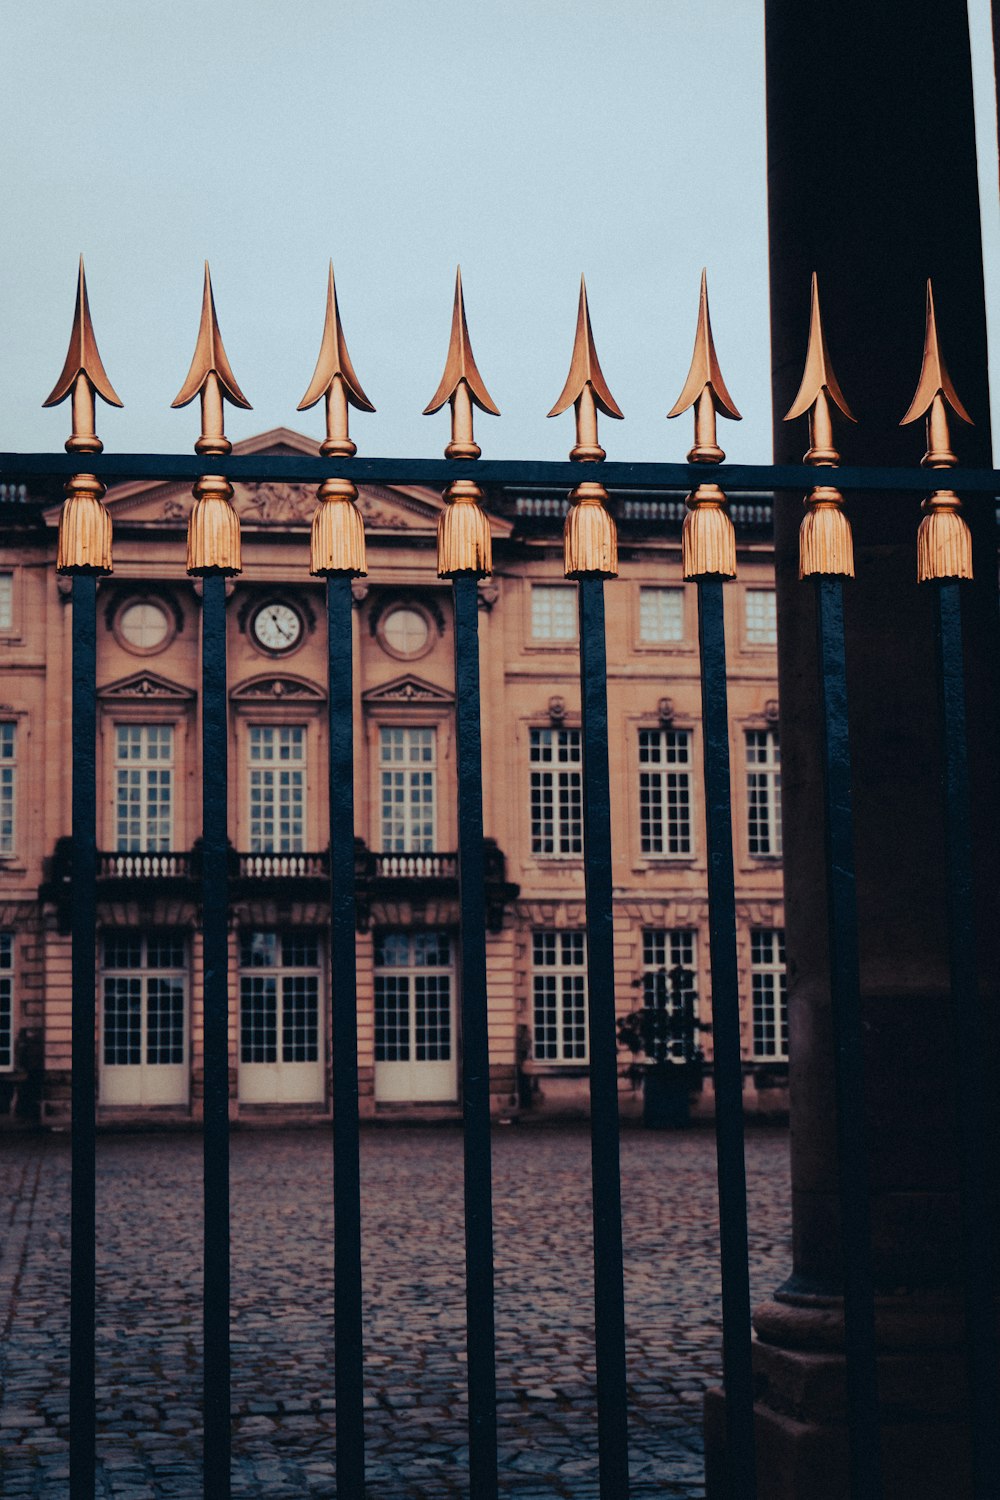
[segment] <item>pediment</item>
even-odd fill
[[[286,674],[269,673],[244,681],[233,689],[230,696],[235,701],[262,701],[275,702],[308,700],[323,701],[325,695],[314,683],[306,679]]]
[[[452,693],[412,674],[406,674],[379,687],[368,690],[362,696],[362,700],[366,705],[383,704],[407,704],[450,705],[455,701]]]
[[[244,528],[309,530],[317,504],[314,486],[268,482],[259,484],[235,484],[233,502]],[[442,503],[434,491],[415,487],[404,489],[375,485],[360,485],[358,503],[367,533],[411,531],[424,534],[435,531]],[[110,489],[106,501],[114,522],[185,528],[192,504],[191,489],[187,483],[136,483]],[[53,524],[58,518],[58,507],[53,507]]]
[[[196,695],[192,690],[151,671],[142,671],[100,687],[97,695],[102,700],[127,700],[192,701]]]

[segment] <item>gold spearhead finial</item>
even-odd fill
[[[376,411],[362,388],[354,369],[345,341],[338,308],[332,260],[329,269],[325,325],[317,363],[311,382],[297,409],[301,411],[310,408],[326,395],[327,437],[320,450],[323,455],[352,456],[356,453],[356,445],[348,435],[348,405],[365,412]]]
[[[804,457],[804,463],[816,466],[835,466],[841,458],[833,443],[831,401],[850,421],[855,421],[834,374],[822,328],[817,275],[812,273],[810,320],[805,367],[798,392],[784,420],[793,420],[808,412],[810,446]],[[814,487],[805,499],[806,513],[800,528],[800,578],[818,575],[854,576],[853,546],[850,525],[842,510],[842,495],[834,486],[823,485]]]
[[[607,456],[598,439],[597,410],[615,419],[623,419],[623,415],[610,391],[600,366],[589,316],[585,279],[582,275],[576,331],[569,372],[562,393],[547,416],[558,416],[574,403],[576,443],[568,455],[573,462],[599,462]],[[564,531],[564,570],[567,577],[576,578],[587,576],[616,577],[618,572],[617,535],[614,521],[607,508],[608,494],[602,482],[584,481],[571,490]]]
[[[224,431],[224,400],[245,409],[251,409],[235,379],[223,345],[216,315],[209,268],[206,260],[202,313],[192,365],[172,407],[184,407],[200,394],[202,431],[194,447],[198,454],[228,455],[232,446]],[[223,475],[202,475],[193,485],[194,504],[189,521],[186,571],[195,577],[216,574],[231,576],[241,572],[240,520],[232,504],[233,487]]]
[[[914,397],[899,425],[907,425],[926,415],[927,450],[921,462],[922,467],[945,468],[957,466],[958,459],[952,449],[947,406],[963,421],[973,426],[972,420],[958,396],[942,357],[938,338],[932,284],[929,278],[927,282],[924,348],[920,376]],[[925,514],[918,531],[918,581],[973,577],[971,532],[960,512],[960,499],[952,489],[941,489],[929,495],[922,504]]]
[[[223,344],[216,313],[209,266],[206,260],[202,311],[197,341],[190,369],[180,391],[171,404],[173,408],[184,407],[200,394],[202,409],[202,433],[194,449],[200,453],[229,453],[232,447],[224,435],[223,402],[226,398],[237,407],[251,409],[234,376]]]
[[[674,419],[693,406],[695,413],[694,445],[686,456],[689,463],[721,463],[726,456],[716,439],[716,412],[732,420],[742,420],[728,392],[718,363],[710,321],[706,272],[702,269],[699,308],[692,362],[682,392],[667,416]],[[726,509],[726,496],[718,485],[702,483],[686,499],[687,510],[682,529],[682,565],[684,579],[695,579],[711,576],[736,577],[735,529]]]
[[[315,374],[297,410],[309,409],[325,395],[327,436],[319,451],[325,456],[353,457],[357,450],[348,430],[349,404],[362,411],[375,412],[363,390],[352,365],[341,325],[332,262],[329,267],[325,325]],[[328,478],[317,489],[318,506],[312,521],[310,573],[316,576],[364,576],[367,572],[363,520],[356,504],[359,492],[351,480]]]
[[[572,461],[600,461],[606,457],[605,451],[597,440],[597,410],[612,418],[623,419],[623,414],[609,389],[599,362],[590,321],[585,279],[582,274],[575,340],[568,374],[562,393],[548,415],[555,418],[574,404],[576,420],[576,445],[569,455]]]
[[[73,327],[68,350],[62,371],[52,391],[43,403],[43,407],[56,406],[72,394],[73,433],[66,443],[66,451],[101,452],[103,447],[94,430],[95,413],[94,392],[98,394],[109,404],[121,408],[123,404],[111,384],[101,360],[91,319],[83,258],[81,254]]]
[[[488,414],[501,415],[486,388],[473,357],[466,319],[460,266],[457,273],[450,343],[443,375],[433,398],[424,411],[425,416],[435,414],[449,400],[451,404],[451,439],[444,449],[446,459],[477,459],[482,452],[473,436],[473,403]],[[482,506],[483,491],[473,480],[455,480],[443,492],[445,507],[439,519],[437,538],[438,572],[440,577],[452,577],[465,572],[484,578],[492,572],[492,546],[489,520]]]
[[[667,416],[673,419],[695,405],[695,443],[687,456],[688,462],[721,463],[726,456],[716,441],[716,412],[732,420],[742,419],[726,387],[717,358],[711,327],[707,289],[707,276],[704,267],[701,274],[699,307],[692,361],[682,392]]]
[[[121,408],[123,404],[110,383],[99,353],[90,313],[83,258],[81,254],[73,326],[67,356],[60,376],[43,406],[54,406],[72,396],[72,432],[65,445],[68,452],[99,453],[104,447],[95,430],[95,393],[108,403]],[[112,526],[110,516],[102,501],[107,487],[93,475],[76,474],[65,485],[66,500],[61,511],[57,552],[57,570],[61,573],[100,574],[112,572]]]
[[[446,401],[451,401],[452,417],[452,441],[445,447],[445,457],[477,459],[481,452],[473,437],[472,403],[488,414],[501,415],[489,394],[479,372],[472,352],[466,319],[460,266],[458,267],[450,342],[444,370],[439,386],[423,414],[432,415],[442,408]]]
[[[921,371],[916,391],[909,407],[899,425],[908,425],[926,414],[928,450],[922,461],[922,466],[934,468],[955,466],[958,461],[951,448],[946,402],[959,418],[972,426],[972,420],[958,396],[940,352],[933,295],[932,282],[927,279],[925,335]]]

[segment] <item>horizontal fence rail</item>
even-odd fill
[[[474,461],[410,458],[327,457],[292,455],[212,455],[212,471],[232,481],[248,483],[276,482],[317,484],[327,477],[349,478],[355,483],[399,484],[416,483],[438,488],[455,480],[472,479],[482,485],[571,486],[580,480],[579,465],[564,461],[480,460]],[[812,489],[816,482],[816,470],[805,465],[709,464],[604,461],[588,464],[588,476],[610,489],[686,490],[703,484],[720,484],[727,492]],[[205,459],[181,454],[86,454],[86,470],[106,483],[145,479],[193,481],[205,470]],[[940,486],[941,476],[924,468],[844,465],[835,469],[838,490],[926,493]],[[0,452],[0,482],[19,482],[39,478],[66,479],[82,469],[80,454]],[[948,486],[962,492],[1000,494],[1000,470],[956,467],[948,470]]]

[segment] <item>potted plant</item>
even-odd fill
[[[643,1086],[643,1124],[649,1128],[678,1128],[688,1125],[690,1117],[690,1094],[701,1089],[704,1059],[696,1034],[712,1028],[696,1018],[695,972],[677,965],[668,972],[664,967],[634,982],[644,988],[644,1006],[617,1020],[618,1045],[629,1050],[634,1058],[626,1073],[635,1087]]]

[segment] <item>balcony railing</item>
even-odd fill
[[[192,855],[190,851],[132,852],[115,852],[99,851],[98,856],[98,879],[141,879],[192,878]]]
[[[324,877],[328,874],[329,866],[327,851],[317,852],[283,853],[238,853],[239,862],[238,873],[241,878],[258,879],[278,878],[287,879]]]
[[[374,877],[380,879],[457,879],[457,854],[453,852],[436,852],[402,853],[373,851]]]

